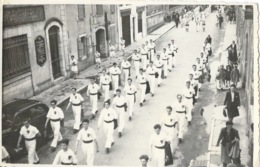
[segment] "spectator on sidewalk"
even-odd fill
[[[71,64],[70,62],[71,67],[72,75],[74,78],[75,80],[76,78],[79,74],[78,69],[78,65],[77,67],[78,62],[74,55],[72,55],[71,58]]]
[[[176,12],[174,20],[175,22],[176,27],[177,29],[180,21],[180,17],[179,13]]]
[[[230,88],[231,72],[231,66],[229,65],[226,66],[226,72],[225,70],[226,73],[225,78],[225,82],[226,88]]]
[[[109,45],[109,60],[111,64],[112,59],[114,59],[116,55],[115,52],[115,48],[110,42]]]
[[[217,88],[222,89],[223,89],[224,86],[225,88],[225,76],[226,78],[225,70],[223,65],[222,65],[220,66],[219,66],[216,76],[217,84]]]
[[[230,91],[226,93],[226,98],[225,96],[224,104],[227,110],[227,115],[229,119],[229,121],[231,121],[232,122],[234,117],[240,116],[239,115],[240,99],[239,93],[235,91],[235,85],[232,84],[230,87]]]
[[[136,79],[139,73],[140,66],[141,60],[141,56],[137,51],[135,48],[134,53],[132,56],[132,61],[134,65],[134,68],[136,77]]]
[[[95,68],[100,68],[101,66],[100,67],[101,62],[100,53],[97,51],[95,51],[95,60],[97,64],[97,67]]]
[[[121,47],[121,51],[124,52],[125,46],[125,41],[122,36],[120,42]]]
[[[221,129],[217,143],[216,147],[217,145],[218,147],[221,141],[221,160],[223,164],[223,167],[227,167],[227,164],[232,162],[229,156],[229,153],[231,149],[232,145],[233,144],[240,139],[238,131],[231,126],[233,125],[232,121],[227,121],[226,123],[226,127]]]
[[[222,28],[222,24],[224,20],[223,16],[221,14],[221,12],[218,18],[219,29],[220,28]]]
[[[234,65],[230,75],[231,81],[231,83],[235,85],[236,87],[237,85],[237,84],[239,81],[240,75],[239,71],[237,67],[237,65]]]

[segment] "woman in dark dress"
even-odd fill
[[[226,71],[225,80],[225,84],[228,89],[230,87],[231,73],[231,66],[229,65],[226,66],[226,70],[225,73]]]

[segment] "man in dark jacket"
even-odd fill
[[[229,119],[229,121],[231,121],[232,122],[234,117],[239,116],[239,112],[238,110],[240,106],[240,100],[239,93],[235,91],[235,86],[233,83],[230,87],[230,91],[226,93],[226,96],[224,102],[225,107],[226,105],[227,111],[227,115]]]
[[[229,49],[233,50],[234,56],[235,57],[237,57],[237,47],[235,41],[232,41],[232,44],[227,47],[226,50],[230,50]]]
[[[210,35],[209,34],[205,40],[205,43],[210,43],[211,46],[212,40],[212,39]]]
[[[224,20],[223,16],[220,14],[218,18],[219,25],[220,29]]]
[[[175,16],[175,23],[177,29],[180,21],[180,17],[178,13],[176,13]]]
[[[229,153],[232,147],[232,143],[233,144],[238,141],[239,141],[239,134],[237,130],[233,128],[232,127],[233,123],[231,121],[227,121],[226,123],[226,127],[221,129],[221,130],[217,143],[216,147],[217,146],[219,146],[221,140],[221,160],[223,164],[223,167],[227,167],[227,164],[231,162],[231,160],[229,156]]]

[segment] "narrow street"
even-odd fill
[[[166,106],[171,105],[176,99],[176,95],[182,91],[188,78],[188,75],[195,60],[200,54],[204,41],[207,35],[211,35],[213,42],[212,41],[213,54],[215,57],[211,57],[209,61],[214,61],[218,59],[218,52],[217,50],[220,46],[224,31],[215,26],[216,18],[215,13],[211,13],[206,20],[206,32],[196,32],[194,25],[191,24],[189,32],[185,32],[185,28],[175,28],[173,29],[156,41],[156,47],[159,53],[167,46],[171,39],[174,39],[179,49],[178,51],[177,64],[173,71],[169,73],[169,75],[166,80],[163,80],[160,88],[156,87],[155,94],[153,98],[148,93],[143,108],[139,107],[139,95],[137,95],[137,103],[135,104],[133,121],[129,122],[127,118],[127,113],[125,118],[126,122],[126,126],[124,130],[122,138],[117,138],[117,130],[114,135],[115,139],[115,144],[108,155],[105,152],[105,138],[102,127],[98,132],[97,130],[97,118],[91,121],[90,125],[96,132],[100,150],[100,152],[95,154],[95,165],[113,165],[118,166],[127,165],[132,165],[136,166],[140,165],[139,158],[140,154],[148,154],[148,144],[150,136],[154,133],[153,126],[159,122],[162,113],[165,112]],[[214,79],[213,77],[211,83],[205,83],[202,87],[198,104],[194,108],[194,113],[191,127],[189,127],[188,131],[184,137],[184,143],[180,145],[175,156],[174,166],[189,166],[190,160],[195,159],[207,152],[210,122],[211,118],[210,111],[205,111],[204,118],[199,115],[201,108],[212,103],[214,91],[212,85]],[[77,135],[72,134],[72,127],[74,120],[71,110],[66,111],[67,102],[61,107],[65,114],[65,127],[62,128],[63,137],[70,139],[70,148],[74,150],[74,146]],[[49,146],[47,145],[38,150],[38,154],[42,164],[51,164],[56,154],[60,147],[52,154],[49,150]],[[85,164],[85,160],[83,159],[81,150],[78,150],[77,157],[80,165]],[[84,106],[84,111],[90,112],[90,105],[85,103]],[[25,163],[28,158],[19,159],[19,163]],[[89,101],[85,93],[83,93],[83,97]],[[100,101],[99,104],[100,109],[102,108],[102,104]]]

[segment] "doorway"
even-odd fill
[[[100,30],[96,31],[96,50],[100,53],[101,57],[106,57],[106,44],[105,35],[105,31],[102,29],[98,29]]]
[[[49,40],[51,56],[51,62],[52,68],[53,78],[56,79],[60,77],[61,77],[60,59],[59,52],[59,27],[57,26],[52,26],[48,31],[49,36]]]
[[[127,46],[131,44],[131,37],[130,22],[130,15],[124,15],[126,16],[122,16],[122,36],[125,41],[125,46]]]

